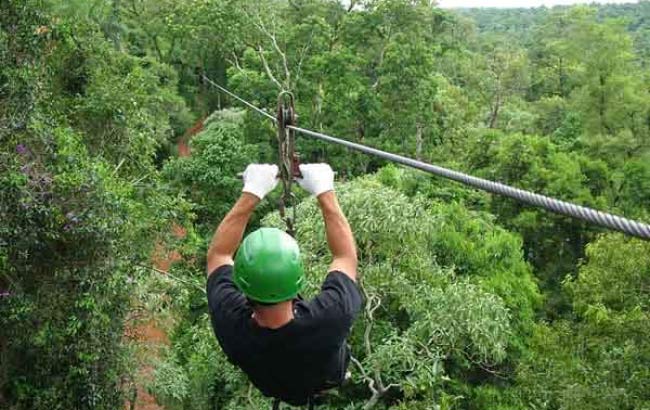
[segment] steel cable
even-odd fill
[[[492,193],[508,197],[524,203],[545,209],[552,212],[578,219],[650,241],[650,225],[586,207],[516,188],[500,183],[476,177],[388,152],[299,127],[289,125],[286,127],[304,135],[323,141],[340,145],[358,151],[417,169]],[[204,76],[209,83],[263,115],[277,123],[277,119],[250,103],[237,96]]]
[[[278,120],[272,115],[252,104],[223,87],[210,79],[206,76],[202,74],[202,78],[211,85],[225,93],[230,96],[236,99],[250,108],[254,110],[260,114],[276,122]]]
[[[337,144],[355,150],[414,168],[465,184],[492,193],[509,197],[524,203],[543,208],[556,213],[579,219],[641,238],[650,240],[650,225],[589,208],[509,186],[504,184],[471,176],[460,172],[451,170],[406,157],[390,153],[302,128],[289,126],[293,131],[324,141]]]

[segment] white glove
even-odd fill
[[[318,196],[323,193],[334,190],[334,172],[328,164],[322,163],[318,164],[304,164],[298,165],[303,178],[297,178],[297,181],[301,187],[314,196]]]
[[[249,164],[243,175],[244,184],[243,191],[255,195],[261,200],[271,191],[276,187],[279,181],[277,178],[278,173],[278,169],[277,165],[263,164]]]

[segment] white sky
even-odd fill
[[[550,7],[558,5],[586,4],[593,3],[635,3],[639,0],[438,0],[438,6],[445,8],[472,7],[489,7],[512,8],[519,7],[523,8],[545,6]]]

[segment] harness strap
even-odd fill
[[[314,396],[310,396],[308,399],[308,410],[313,410],[315,409],[315,405]],[[280,410],[281,400],[276,398],[275,400],[274,398],[272,410]]]

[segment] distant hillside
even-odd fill
[[[526,9],[473,8],[454,10],[458,13],[474,21],[480,33],[494,33],[511,34],[523,43],[529,43],[531,29],[543,22],[550,14],[565,10],[571,6],[557,6],[552,8],[543,7]],[[650,0],[644,0],[638,3],[620,4],[594,4],[590,6],[597,8],[599,19],[621,18],[628,22],[628,29],[634,33],[637,49],[645,55],[650,55]]]

